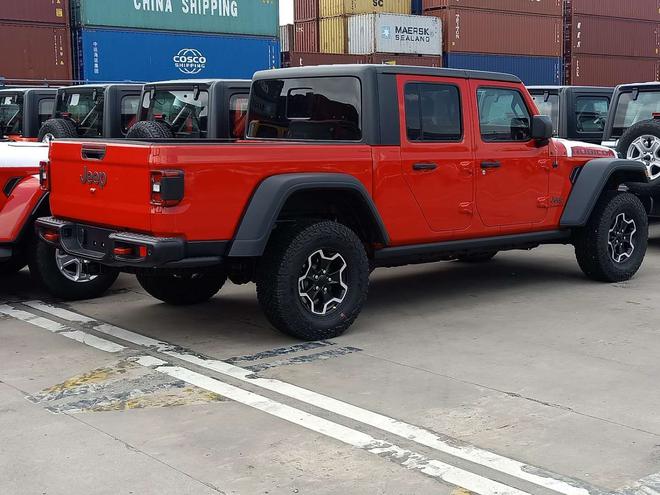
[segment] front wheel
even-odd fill
[[[599,201],[586,226],[576,233],[575,244],[576,257],[581,268],[586,275],[594,280],[606,282],[619,282],[631,279],[638,271],[644,259],[648,242],[648,218],[642,202],[634,194],[617,192],[606,192]]]
[[[143,289],[153,297],[171,305],[192,305],[207,301],[220,291],[226,280],[226,274],[218,269],[197,272],[185,273],[138,273],[137,279]]]
[[[30,248],[29,265],[31,275],[49,292],[54,296],[66,300],[77,300],[97,298],[104,294],[115,282],[119,274],[117,270],[72,256],[43,242],[35,241]]]
[[[262,309],[273,326],[284,333],[303,340],[322,340],[339,336],[351,326],[358,316],[366,300],[368,290],[370,266],[363,243],[353,231],[344,225],[329,220],[316,223],[303,223],[274,232],[265,254],[257,266],[257,293]]]

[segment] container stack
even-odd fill
[[[230,0],[213,2],[172,0],[154,1],[113,0],[111,8],[106,0],[72,0],[72,12],[75,77],[85,81],[146,81],[188,78],[251,78],[255,71],[280,66],[279,32],[279,1]]]
[[[294,5],[294,51],[283,54],[283,64],[288,66],[316,65],[346,63],[370,63],[429,66],[438,67],[442,65],[442,23],[440,19],[410,14],[414,10],[421,12],[421,0],[295,0]]]
[[[0,10],[0,44],[3,48],[4,55],[0,67],[0,77],[5,78],[8,82],[25,83],[42,81],[63,82],[71,79],[72,73],[68,0],[3,0]]]
[[[626,2],[619,0],[565,0],[565,39],[564,62],[565,79],[568,84],[610,86],[623,83],[660,80],[660,5],[657,0],[638,0]]]
[[[423,0],[423,14],[442,19],[444,26],[444,63],[445,67],[504,72],[515,74],[527,84],[560,84],[562,79],[563,16],[563,0]]]

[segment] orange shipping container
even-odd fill
[[[427,14],[441,17],[443,21],[444,47],[446,53],[456,52],[494,54],[503,54],[555,57],[561,56],[563,40],[563,18],[542,15],[516,14],[505,12],[452,8],[426,12]]]
[[[297,22],[294,25],[294,51],[301,52],[319,52],[319,25],[317,20],[309,20],[311,21]]]
[[[13,56],[5,56],[0,64],[0,76],[7,79],[52,80],[62,81],[71,80],[72,76],[71,67],[71,57],[70,34],[68,27],[57,25],[31,24],[24,23],[18,24],[0,22],[0,46],[5,47],[5,53]]]
[[[580,14],[604,16],[660,22],[660,0],[571,0],[568,5],[574,14]]]
[[[69,21],[69,0],[0,0],[0,21],[13,21],[35,23],[42,23],[66,25]]]
[[[571,54],[597,54],[642,57],[655,57],[660,55],[660,23],[652,23],[635,20],[628,20],[615,18],[578,15],[573,15],[571,34]]]
[[[294,19],[296,23],[299,22],[314,20],[318,19],[319,15],[319,5],[318,0],[294,0]]]
[[[429,10],[443,8],[471,8],[522,13],[527,13],[540,15],[563,16],[563,0],[537,0],[533,1],[527,0],[423,0],[423,10]]]
[[[626,57],[601,55],[586,55],[574,55],[570,69],[571,81],[567,84],[578,85],[613,86],[626,83],[656,81],[660,80],[660,60],[652,58]]]

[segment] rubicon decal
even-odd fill
[[[184,48],[177,53],[173,58],[173,61],[175,65],[182,73],[190,75],[200,74],[199,73],[206,68],[207,59],[199,50],[191,48]]]
[[[87,166],[84,166],[83,172],[80,177],[81,184],[98,185],[103,189],[107,183],[107,174],[104,172],[94,171],[88,170]]]

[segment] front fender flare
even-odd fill
[[[363,184],[355,177],[345,174],[323,173],[307,173],[305,174],[285,174],[273,176],[266,179],[259,185],[253,195],[240,224],[228,255],[232,257],[257,257],[263,254],[275,224],[288,198],[295,193],[305,190],[326,190],[349,191],[359,195],[370,212],[379,232],[379,241],[386,244],[390,241],[383,222],[371,197]]]
[[[621,176],[621,184],[627,182],[648,183],[645,165],[641,162],[614,158],[603,158],[589,161],[583,167],[574,185],[561,218],[560,226],[567,228],[581,227],[586,225],[599,198],[612,177]]]

